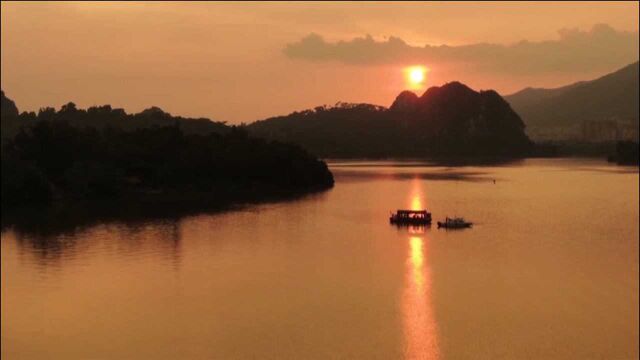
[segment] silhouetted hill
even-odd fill
[[[639,64],[636,62],[612,73],[591,81],[585,81],[554,89],[536,89],[528,88],[514,94],[504,97],[522,118],[529,130],[533,133],[543,133],[547,130],[555,129],[562,134],[563,129],[569,133],[579,132],[584,122],[614,121],[625,124],[637,124],[639,117]]]
[[[2,116],[2,209],[10,209],[30,203],[48,203],[54,200],[132,199],[156,202],[166,205],[175,204],[201,206],[218,205],[236,201],[251,201],[291,195],[325,189],[333,185],[333,177],[325,164],[298,146],[249,137],[244,129],[202,119],[191,119],[172,116],[155,106],[132,116],[109,106],[93,107],[86,110],[76,108],[72,102],[57,110],[50,108],[41,109],[38,113]],[[10,128],[15,132],[9,136],[5,129]]]
[[[391,104],[390,110],[397,112],[401,112],[408,113],[412,112],[416,110],[419,104],[420,98],[414,93],[410,91],[402,91],[396,98],[392,105]]]
[[[400,128],[393,123],[383,108],[375,105],[339,103],[334,107],[319,106],[313,109],[267,119],[250,124],[247,128],[251,134],[261,137],[299,144],[313,153],[322,157],[384,156],[394,151],[395,141],[386,141],[396,139],[401,135]]]
[[[408,91],[401,92],[389,109],[377,105],[340,103],[333,107],[320,106],[313,109],[258,121],[248,126],[250,132],[257,136],[296,143],[321,157],[404,157],[443,156],[523,156],[530,150],[531,143],[524,132],[524,125],[512,108],[493,90],[477,92],[458,82],[453,82],[440,87],[431,87],[420,97]]]
[[[555,97],[584,83],[584,81],[583,81],[561,87],[549,89],[545,88],[534,88],[528,87],[516,93],[504,97],[511,105],[515,110],[525,108],[534,105],[543,100]]]
[[[18,110],[14,102],[10,99],[5,96],[4,91],[0,91],[0,116],[4,117],[7,116],[17,116],[18,114]]]
[[[20,128],[24,126],[31,126],[41,120],[54,121],[64,121],[72,126],[82,128],[90,127],[98,129],[113,128],[128,131],[152,127],[177,126],[186,134],[226,133],[231,128],[222,122],[217,122],[204,118],[186,118],[172,115],[157,107],[151,107],[137,114],[127,114],[123,109],[113,108],[109,105],[91,107],[87,109],[79,109],[71,102],[62,106],[59,111],[49,107],[42,108],[37,112],[24,112],[16,116],[17,111],[10,116],[3,115],[1,121],[3,141],[16,135]],[[13,103],[10,99],[5,99],[9,102]],[[3,109],[5,100],[3,96]]]

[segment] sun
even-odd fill
[[[415,89],[420,88],[425,84],[426,78],[427,68],[423,66],[410,66],[412,67],[405,68],[405,72],[408,84],[410,87]]]
[[[425,73],[423,69],[415,68],[410,71],[410,81],[415,84],[419,84],[423,82],[425,77]]]

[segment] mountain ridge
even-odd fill
[[[461,82],[454,81],[440,86],[431,87],[419,96],[409,91],[402,91],[389,108],[370,104],[338,103],[335,107],[319,106],[311,109],[257,121],[244,126],[252,135],[266,139],[298,144],[310,152],[322,157],[414,157],[481,156],[520,157],[525,155],[533,145],[524,132],[524,124],[518,115],[498,93],[492,90],[475,91]],[[57,113],[54,108],[42,108],[38,114],[24,112],[18,116],[2,117],[3,139],[18,132],[21,126],[36,123],[39,119],[51,117],[63,118],[73,126],[102,128],[115,127],[130,131],[157,126],[178,126],[186,133],[228,132],[231,127],[205,119],[191,119],[172,116],[156,107],[151,107],[137,114],[128,114],[122,109],[113,109],[109,105],[95,106],[85,110],[77,109],[74,103],[65,104]]]
[[[354,157],[417,156],[523,156],[532,145],[524,132],[524,125],[519,117],[499,94],[492,90],[475,91],[460,82],[454,81],[439,87],[435,86],[428,89],[420,96],[408,91],[401,92],[389,108],[368,104],[338,104],[334,107],[322,107],[256,121],[248,126],[249,131],[254,135],[276,140],[293,142],[322,157]]]
[[[638,123],[638,87],[639,64],[637,61],[620,69],[592,80],[578,82],[557,88],[543,89],[527,88],[510,95],[504,97],[521,117],[529,129],[533,131],[549,129],[563,129],[577,131],[584,122],[595,121],[615,121],[628,124]]]

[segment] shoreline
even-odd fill
[[[64,233],[100,222],[113,222],[136,223],[152,220],[173,220],[189,216],[240,209],[250,205],[271,204],[298,200],[310,196],[320,195],[332,189],[333,186],[319,186],[308,189],[287,190],[279,189],[266,194],[260,194],[255,191],[245,190],[229,192],[204,193],[198,192],[179,193],[133,194],[111,198],[81,199],[58,199],[46,204],[30,204],[19,206],[3,206],[0,218],[0,227],[2,231],[13,229],[21,232],[50,233]]]

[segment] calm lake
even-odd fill
[[[565,159],[530,159],[505,165],[448,167],[410,162],[338,162],[330,164],[337,183],[333,189],[292,201],[248,206],[236,210],[161,220],[99,222],[59,230],[3,229],[1,243],[2,359],[152,359],[638,359],[639,315],[639,218],[638,167],[618,167],[599,160]],[[434,226],[425,228],[401,228],[388,224],[390,210],[425,207],[433,213]],[[476,223],[471,230],[438,230],[435,221],[458,214]]]

